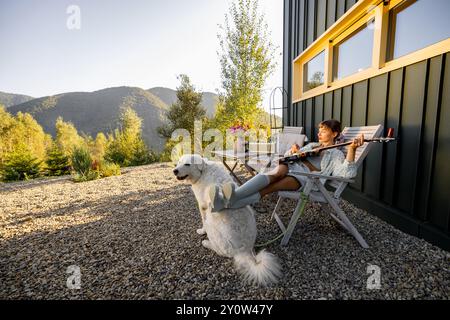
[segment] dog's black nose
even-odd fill
[[[177,169],[174,169],[173,172],[176,176],[179,172]]]

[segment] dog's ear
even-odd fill
[[[194,160],[196,160],[195,163],[196,166],[199,171],[203,171],[206,165],[205,159],[201,157],[198,157]]]

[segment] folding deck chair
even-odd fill
[[[281,132],[284,133],[303,134],[303,127],[288,126],[284,126]]]
[[[283,156],[285,152],[289,150],[293,144],[297,143],[301,148],[307,139],[306,135],[302,134],[303,130],[303,127],[289,127],[285,126],[282,131],[273,135],[272,142],[266,143],[250,143],[250,152],[254,152],[257,156],[250,157],[248,164],[251,167],[256,171],[264,170],[268,170],[272,163],[273,159]]]
[[[301,192],[295,191],[282,191],[277,193],[279,197],[275,208],[272,214],[272,219],[276,220],[284,235],[280,245],[287,245],[296,225],[306,201],[310,201],[322,203],[328,203],[335,212],[329,212],[332,218],[335,220],[356,239],[363,248],[369,247],[364,239],[353,225],[339,206],[342,193],[348,184],[354,182],[354,180],[335,176],[328,176],[315,173],[294,172],[297,174],[307,176],[309,183],[302,187]],[[376,126],[354,127],[346,127],[342,132],[343,142],[351,140],[355,138],[363,132],[365,139],[378,138],[382,134],[383,128],[380,124]],[[277,212],[285,198],[296,199],[298,201],[287,228],[282,222]],[[357,168],[361,165],[371,148],[372,144],[367,142],[355,150],[355,161]],[[324,187],[327,183],[334,191],[333,195]],[[345,147],[341,150],[346,154],[347,147]],[[312,190],[315,186],[319,191]]]

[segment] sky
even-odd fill
[[[220,65],[217,53],[220,49],[218,40],[219,24],[224,24],[224,18],[232,0],[38,0],[0,0],[0,91],[39,97],[74,91],[93,91],[109,87],[124,86],[135,86],[145,89],[160,86],[176,89],[179,83],[177,75],[183,73],[188,75],[198,90],[214,92],[220,88]],[[283,0],[260,0],[260,11],[265,14],[272,42],[277,48],[275,59],[277,66],[275,73],[266,81],[264,106],[268,106],[270,93],[273,88],[282,85],[282,64]]]

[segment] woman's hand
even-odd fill
[[[362,134],[353,140],[353,142],[349,146],[351,149],[356,150],[356,149],[364,144],[364,135]]]
[[[353,142],[349,146],[346,159],[350,162],[354,162],[355,158],[356,149],[360,146],[364,144],[364,135],[362,134],[353,140]]]
[[[297,152],[301,149],[300,148],[298,144],[294,144],[291,146],[291,150],[292,154],[294,154],[299,153]]]

